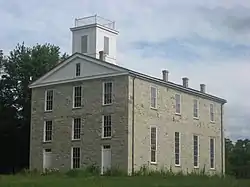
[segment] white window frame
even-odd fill
[[[72,147],[71,150],[71,169],[77,169],[81,168],[81,148],[77,146],[76,147]],[[75,168],[73,167],[74,165],[74,160],[73,156],[74,148],[75,148],[79,149],[79,168]]]
[[[44,102],[45,106],[44,104],[44,109],[46,112],[53,111],[54,99],[54,89],[49,89],[45,91],[45,104]],[[47,110],[47,104],[48,100],[47,99],[47,95],[49,91],[52,91],[52,95],[53,93],[52,98],[52,109],[51,110]]]
[[[53,121],[51,120],[45,120],[44,123],[43,137],[43,141],[46,142],[52,142],[53,136]],[[50,140],[46,140],[46,135],[47,133],[46,131],[47,127],[46,129],[47,125],[47,121],[48,122],[51,121],[51,139]]]
[[[215,138],[214,137],[210,137],[209,140],[209,167],[211,170],[215,170],[215,163],[216,159],[215,160],[216,154],[215,149],[216,151]],[[214,145],[213,150],[213,154],[214,152],[213,157],[213,165],[214,167],[211,167],[212,162],[210,161],[212,160],[211,155],[211,140],[213,140],[213,147]]]
[[[181,115],[181,95],[177,93],[175,95],[175,114],[180,115]],[[178,106],[177,99],[177,95],[178,95],[180,99],[179,104],[180,111],[178,113],[177,110],[177,104]]]
[[[81,138],[81,130],[82,126],[81,128],[82,124],[82,119],[80,117],[76,117],[72,119],[72,140],[80,140]],[[79,138],[75,138],[75,132],[76,134],[75,130],[75,127],[76,123],[75,125],[75,119],[80,119],[80,127]]]
[[[112,136],[112,115],[110,114],[105,114],[107,115],[102,115],[102,138],[104,139],[113,137]],[[105,121],[105,116],[110,116],[110,120],[111,126],[110,124],[111,128],[110,126],[111,129],[110,132],[110,136],[104,136],[105,134],[105,123],[104,125]]]
[[[174,132],[174,160],[175,166],[180,167],[181,165],[181,133],[179,132]],[[176,144],[175,133],[179,133],[179,161],[178,159],[179,163],[180,164],[176,164]]]
[[[81,75],[81,63],[77,63],[75,64],[75,76],[78,77]],[[79,66],[79,69],[78,69]],[[78,70],[80,70],[78,71]],[[78,74],[79,73],[79,74]]]
[[[150,127],[150,163],[152,164],[156,164],[157,162],[157,127],[153,125],[151,126]],[[156,132],[155,141],[155,151],[154,149],[155,153],[155,161],[152,161],[152,156],[151,158],[152,152],[152,139],[151,138],[152,128],[155,128],[155,134]]]
[[[197,99],[193,99],[193,118],[198,119],[199,119],[199,100]],[[195,108],[195,103],[196,105],[195,101],[196,103],[197,101],[197,108]],[[195,116],[195,112],[196,114],[197,113],[197,116]],[[196,112],[196,111],[197,111],[197,112]]]
[[[209,111],[210,115],[209,113],[210,118],[210,122],[215,122],[215,118],[214,105],[213,103],[210,103],[209,107]],[[213,110],[211,112],[211,105],[212,107]],[[212,117],[212,113],[213,115],[213,120]]]
[[[195,134],[193,136],[193,164],[194,168],[199,168],[199,155],[200,151],[199,148],[200,150],[199,146],[200,148],[199,143],[199,136]],[[194,139],[195,135],[197,138],[197,167],[195,164],[195,148]]]
[[[154,86],[150,86],[150,108],[153,109],[157,109],[157,88]],[[155,89],[155,97],[152,96],[152,89]],[[152,105],[154,102],[155,99],[155,106]]]
[[[113,103],[113,97],[114,85],[113,81],[105,81],[104,83],[103,81],[102,88],[103,86],[102,99],[102,104],[105,105],[112,105]],[[112,88],[111,89],[111,102],[109,103],[105,103],[105,93],[106,95],[105,90],[105,85],[109,83],[111,83]]]
[[[76,85],[78,86],[73,86],[73,100],[72,98],[73,102],[72,101],[73,105],[72,107],[75,108],[81,108],[82,107],[83,93],[83,89],[82,85]],[[75,89],[76,87],[80,87],[81,89],[81,102],[80,100],[81,104],[82,105],[75,107]]]

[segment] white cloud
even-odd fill
[[[250,2],[243,0],[233,1],[235,0],[211,0],[207,1],[203,0],[171,0],[165,1],[135,0],[119,1],[109,0],[105,1],[97,0],[54,1],[46,0],[42,1],[34,0],[29,0],[24,3],[20,1],[10,0],[8,1],[0,0],[0,15],[4,24],[0,25],[0,35],[1,47],[6,51],[13,49],[17,43],[24,41],[27,45],[31,45],[48,42],[60,46],[62,50],[71,53],[71,35],[69,28],[73,26],[74,18],[87,16],[96,14],[116,21],[117,28],[120,32],[118,39],[118,61],[121,65],[156,76],[160,76],[161,71],[164,67],[170,70],[170,79],[181,84],[181,77],[186,76],[190,77],[190,86],[199,89],[199,85],[202,81],[207,84],[207,90],[211,93],[225,98],[229,101],[226,107],[226,120],[229,132],[232,137],[237,138],[244,135],[247,131],[246,121],[241,119],[249,119],[250,113],[242,111],[250,111],[250,107],[245,100],[250,92],[250,84],[248,72],[250,65],[248,57],[239,59],[226,59],[213,61],[208,59],[215,59],[212,52],[213,49],[205,47],[201,48],[194,46],[189,47],[207,58],[199,63],[171,61],[162,57],[142,58],[142,51],[131,48],[131,43],[138,41],[150,41],[157,42],[171,38],[187,38],[194,33],[205,38],[215,40],[229,41],[233,44],[244,44],[248,45],[250,41],[250,32],[245,32],[248,28],[244,25],[250,16]],[[235,22],[239,22],[243,24],[234,28]],[[237,127],[243,127],[244,131]]]

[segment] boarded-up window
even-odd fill
[[[212,104],[210,104],[210,121],[214,122],[214,105]]]
[[[193,110],[193,117],[198,118],[198,100],[196,99],[192,100],[194,101],[193,105],[194,103]]]
[[[178,94],[175,95],[176,105],[176,113],[179,114],[181,113],[181,96]]]
[[[83,53],[87,53],[87,47],[88,41],[88,37],[89,36],[85,35],[81,37],[81,52]]]
[[[105,36],[104,37],[104,52],[105,54],[109,54],[109,38]]]
[[[151,87],[151,107],[153,108],[157,108],[157,89],[155,87]]]

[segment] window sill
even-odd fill
[[[157,162],[150,162],[151,165],[157,165]]]
[[[83,107],[73,107],[72,110],[82,109],[81,108]]]
[[[114,103],[110,103],[104,104],[103,102],[102,106],[109,106],[113,104]]]
[[[199,117],[193,117],[194,120],[199,120]]]
[[[50,113],[54,110],[45,110],[44,113]]]
[[[82,139],[73,139],[70,141],[80,141]]]
[[[105,140],[109,140],[113,138],[111,137],[103,137],[100,139]]]
[[[210,123],[215,124],[215,121],[210,121]]]
[[[211,171],[215,171],[217,169],[213,168],[210,168]]]
[[[180,164],[176,165],[178,164],[175,164],[175,167],[181,167],[181,165]]]
[[[175,113],[175,115],[181,116],[181,113]]]
[[[150,109],[154,110],[158,110],[158,109],[154,107],[150,107]]]
[[[194,166],[194,169],[199,169],[199,166]]]
[[[41,142],[46,144],[47,143],[52,143],[52,140],[48,141],[45,141]]]

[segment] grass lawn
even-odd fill
[[[3,187],[86,187],[142,187],[204,187],[250,187],[250,180],[237,180],[232,178],[220,179],[215,177],[213,178],[193,176],[186,176],[188,177],[180,176],[172,176],[168,177],[160,176],[148,176],[120,177],[116,177],[102,176],[104,177],[96,176],[83,176],[71,177],[63,175],[41,176],[27,176],[18,175],[14,176],[0,176],[0,186]]]

